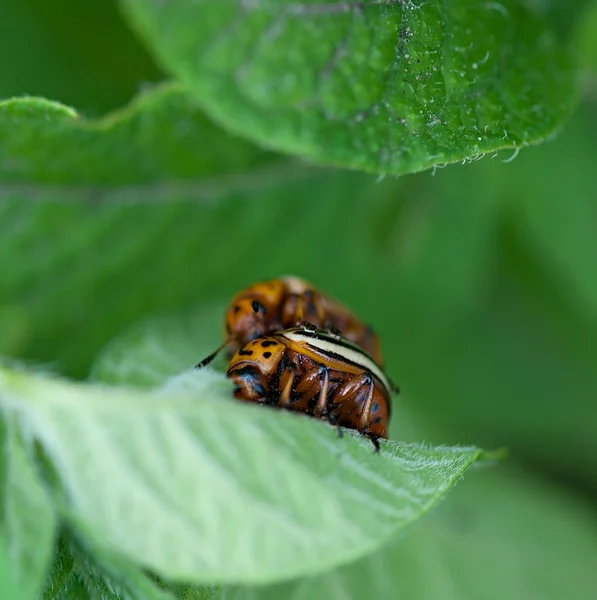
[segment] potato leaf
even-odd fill
[[[230,383],[222,375],[207,371],[189,373],[187,383],[154,392],[61,381],[4,368],[0,374],[0,401],[5,411],[19,414],[25,432],[40,442],[61,481],[56,500],[68,522],[95,547],[113,552],[168,579],[202,583],[264,583],[321,572],[369,553],[425,515],[481,455],[479,449],[419,446],[387,441],[377,455],[368,440],[347,434],[340,440],[334,428],[313,419],[241,403],[230,397]]]

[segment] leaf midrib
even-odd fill
[[[0,202],[10,200],[16,197],[20,200],[82,204],[121,203],[148,204],[161,203],[177,197],[180,201],[207,204],[235,194],[243,194],[267,190],[286,182],[321,176],[324,170],[293,159],[282,159],[275,164],[210,178],[183,180],[176,180],[130,184],[102,185],[68,185],[49,182],[31,182],[0,183]]]

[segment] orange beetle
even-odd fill
[[[362,347],[378,364],[382,364],[381,350],[378,338],[371,327],[362,323],[342,304],[318,290],[313,285],[302,279],[292,276],[287,276],[255,284],[245,289],[234,296],[226,311],[224,324],[225,336],[230,355],[250,341],[267,334],[308,323],[318,328],[328,330],[347,339]]]
[[[227,370],[227,375],[236,385],[234,394],[237,399],[256,402],[303,413],[328,420],[332,424],[356,430],[371,439],[378,451],[380,438],[386,438],[391,406],[391,390],[398,391],[375,361],[360,347],[345,339],[314,328],[299,327],[285,330],[250,341],[233,356]]]

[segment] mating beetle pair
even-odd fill
[[[379,341],[373,330],[356,319],[346,307],[319,291],[306,281],[295,277],[286,277],[253,285],[235,296],[225,313],[225,343],[196,367],[206,366],[226,345],[231,356],[226,375],[236,384],[234,394],[236,398],[300,412],[320,418],[325,418],[332,424],[356,430],[371,439],[377,449],[379,438],[386,438],[391,406],[391,391],[398,391],[383,372]]]

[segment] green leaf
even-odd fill
[[[47,578],[42,598],[46,600],[83,600],[87,598],[91,600],[174,600],[174,596],[168,592],[161,589],[135,566],[100,551],[96,548],[83,550],[69,535],[63,535],[59,542],[51,570]]]
[[[84,583],[79,575],[76,567],[74,555],[70,546],[65,540],[64,537],[60,537],[57,542],[51,567],[47,575],[43,591],[41,595],[41,599],[46,600],[73,600],[86,597],[86,591]]]
[[[578,49],[580,56],[581,65],[585,71],[585,81],[588,93],[594,98],[595,92],[595,81],[597,78],[597,4],[592,3],[585,12],[580,22],[577,33],[578,41]]]
[[[214,303],[186,315],[154,317],[138,323],[109,343],[100,353],[91,371],[91,378],[106,383],[132,385],[139,387],[153,387],[161,384],[196,364],[221,344],[222,326],[222,303]],[[225,357],[222,352],[210,365],[218,368],[225,371]]]
[[[115,186],[171,181],[172,187],[167,192],[192,191],[197,199],[203,201],[219,197],[221,190],[196,185],[177,189],[175,182],[186,179],[197,180],[203,176],[236,173],[241,170],[273,162],[277,158],[221,132],[198,111],[189,96],[178,85],[166,84],[140,96],[125,109],[98,120],[80,119],[74,110],[57,103],[37,98],[7,100],[0,103],[0,152],[4,159],[0,181],[5,184],[3,191],[6,196],[27,194],[38,200],[86,201],[92,206],[113,200],[162,200],[165,191],[156,197],[147,197],[148,189],[131,187],[123,189]],[[66,184],[77,187],[67,189],[47,184]],[[243,185],[243,180],[234,182],[238,187]],[[9,187],[18,182],[22,187]]]
[[[339,440],[335,429],[313,419],[242,403],[230,398],[231,383],[221,375],[206,371],[189,373],[181,385],[171,384],[159,392],[70,383],[4,369],[0,374],[0,398],[4,407],[19,410],[26,433],[40,442],[58,474],[67,508],[63,516],[95,547],[128,558],[166,578],[194,582],[264,583],[321,572],[369,553],[417,521],[438,502],[481,453],[475,448],[430,447],[384,442],[381,454],[374,454],[369,440],[348,434]]]
[[[27,450],[19,436],[17,424],[18,414],[6,411],[4,415],[0,414],[0,439],[2,443],[2,455],[0,459],[0,505],[2,509],[0,524],[0,547],[6,552],[7,567],[23,598],[35,599],[40,590],[50,563],[54,538],[55,520],[52,506]],[[2,599],[13,597],[1,595]]]
[[[264,145],[320,162],[380,173],[403,174],[508,148],[518,148],[542,140],[556,129],[572,109],[576,98],[574,75],[570,52],[526,1],[506,0],[500,3],[476,3],[469,0],[414,2],[340,2],[333,0],[300,3],[290,0],[195,2],[191,0],[121,0],[128,14],[166,69],[187,85],[208,113],[225,126]]]
[[[9,598],[12,600],[26,600],[26,597],[17,584],[16,578],[13,572],[8,549],[5,547],[4,540],[0,538],[0,597],[5,598]]]
[[[227,253],[213,254],[219,242],[214,233],[235,215],[254,227],[261,222],[260,215],[251,216],[251,206],[234,208],[240,198],[268,198],[280,193],[301,195],[303,190],[291,190],[296,182],[316,176],[308,169],[285,162],[221,132],[202,115],[181,88],[169,84],[140,97],[125,110],[97,122],[75,118],[72,109],[40,99],[0,102],[0,216],[5,234],[0,237],[0,268],[4,280],[0,290],[0,324],[5,332],[0,347],[5,354],[52,362],[58,369],[84,377],[97,350],[135,319],[166,306],[190,304],[209,297],[209,280],[223,272],[232,259]],[[175,287],[166,283],[175,272],[178,282]]]
[[[257,589],[245,588],[225,589],[221,597],[226,600],[277,600],[284,597],[299,600],[365,600],[369,598],[404,598],[410,600],[498,600],[506,598],[514,600],[560,600],[564,598],[591,600],[595,593],[595,565],[597,561],[597,520],[594,512],[583,502],[559,488],[536,479],[530,474],[502,467],[477,474],[455,489],[446,502],[407,537],[395,540],[383,549],[362,560],[321,575],[286,584]]]
[[[162,331],[172,327],[173,335],[158,338],[166,354],[175,343],[186,347],[184,368],[194,364],[218,344],[221,313],[234,292],[258,280],[291,272],[306,278],[343,301],[379,331],[389,373],[404,389],[398,401],[440,425],[441,436],[414,438],[399,419],[393,419],[391,434],[396,439],[425,439],[440,443],[474,443],[484,447],[506,446],[545,469],[582,482],[595,482],[597,413],[593,409],[597,388],[595,329],[597,294],[593,274],[594,238],[591,233],[595,172],[592,167],[594,107],[584,106],[557,141],[530,149],[508,164],[487,159],[465,167],[453,166],[429,175],[375,183],[372,176],[309,168],[268,155],[223,133],[204,119],[181,89],[166,87],[146,94],[131,107],[98,123],[68,118],[48,120],[39,103],[20,115],[18,129],[7,119],[0,140],[1,171],[0,206],[3,234],[0,238],[0,318],[5,334],[0,342],[5,352],[84,378],[99,349],[127,327],[152,314],[162,314]],[[190,336],[175,342],[178,317],[215,305],[209,330],[197,323]],[[30,132],[28,146],[18,161],[13,154],[26,130]],[[81,182],[79,166],[91,183]]]
[[[586,132],[594,131],[596,107],[588,105],[577,114],[559,140],[528,151],[507,166],[484,160],[467,168],[467,179],[456,169],[447,169],[405,192],[425,212],[417,255],[408,258],[411,272],[397,268],[396,280],[378,300],[378,311],[385,316],[384,332],[390,364],[401,371],[396,377],[408,394],[404,400],[440,427],[441,436],[425,438],[446,443],[465,440],[486,446],[507,445],[520,460],[528,460],[562,477],[597,489],[597,448],[595,399],[597,392],[597,282],[593,274],[597,245],[591,225],[597,218],[595,198],[594,141]],[[411,218],[395,225],[396,265],[404,251],[400,243],[418,223]]]

